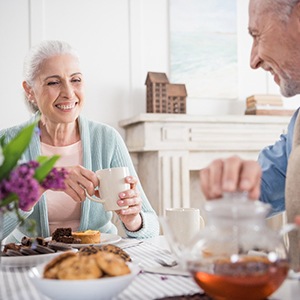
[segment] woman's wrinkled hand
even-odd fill
[[[142,207],[142,200],[136,188],[137,183],[137,179],[131,176],[127,176],[125,179],[125,182],[130,184],[130,189],[123,192],[119,193],[120,200],[117,202],[119,206],[127,206],[129,207],[116,211],[116,212],[121,220],[129,231],[135,231],[139,230],[142,226],[142,218],[140,214]]]
[[[82,166],[78,165],[79,166],[66,167],[67,171],[68,171],[68,175],[65,181],[66,188],[65,188],[64,192],[70,196],[73,200],[77,202],[83,202],[86,198],[86,194],[85,189],[91,196],[95,194],[95,188],[98,187],[99,180],[94,172],[87,169]]]
[[[248,192],[248,197],[251,199],[258,199],[260,194],[260,187],[262,171],[260,166],[255,160],[244,160],[237,156],[233,156],[228,158],[214,160],[207,168],[200,170],[200,184],[204,194],[207,199],[214,199],[222,197],[224,192],[238,192],[243,191]]]

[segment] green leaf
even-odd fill
[[[18,161],[28,146],[31,140],[35,128],[37,124],[37,122],[35,122],[28,126],[23,128],[10,142],[3,146],[2,152],[3,150],[4,161],[2,165],[0,167],[0,181],[8,177],[12,169],[16,166]]]
[[[5,136],[2,136],[0,139],[0,144],[1,148],[3,148],[5,144],[4,139],[5,141]]]
[[[34,178],[40,183],[45,179],[48,174],[52,169],[56,162],[59,158],[61,156],[57,155],[55,155],[51,157],[46,159],[45,161],[43,158],[43,163],[36,169],[35,173]]]
[[[46,156],[39,156],[36,160],[38,162],[40,163],[38,164],[42,164],[50,158]]]
[[[11,203],[15,201],[18,201],[18,197],[15,193],[11,193],[3,199],[1,199],[0,203],[0,207],[5,207],[9,205]]]

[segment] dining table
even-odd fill
[[[210,299],[195,282],[192,276],[185,272],[180,273],[180,270],[170,267],[170,273],[157,262],[158,257],[165,261],[170,261],[174,259],[166,239],[163,235],[143,240],[127,239],[123,239],[119,242],[115,244],[124,249],[130,256],[133,262],[139,265],[141,270],[128,287],[127,287],[118,295],[111,300],[114,300],[180,299]],[[32,284],[28,275],[30,267],[26,266],[14,266],[0,265],[0,300],[49,300],[49,298],[40,293]],[[300,300],[300,282],[299,277],[288,277],[277,291],[268,298],[268,300]]]

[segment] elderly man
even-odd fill
[[[296,221],[300,226],[300,119],[298,109],[292,118],[288,127],[288,133],[281,136],[279,141],[261,151],[258,162],[244,160],[236,156],[225,159],[215,160],[205,169],[200,172],[201,187],[207,199],[220,198],[224,192],[247,191],[250,199],[259,199],[272,205],[272,215],[287,210],[288,221]],[[250,63],[252,69],[262,68],[273,75],[274,80],[279,86],[283,96],[290,97],[300,93],[300,0],[249,0],[249,33],[253,38]]]

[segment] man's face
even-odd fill
[[[268,7],[264,0],[250,0],[249,7],[249,32],[253,39],[251,54],[250,64],[253,69],[262,68],[272,74],[275,82],[280,86],[281,93],[286,97],[293,96],[300,93],[300,27],[299,14],[300,8],[295,6],[288,20],[285,22],[280,21],[277,15],[272,11],[272,7]]]

